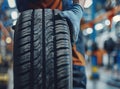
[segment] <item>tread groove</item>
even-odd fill
[[[34,47],[34,40],[33,42],[34,38],[34,34],[33,36],[34,32],[34,8],[32,14],[31,19],[32,17],[31,24],[31,41],[30,45],[31,43],[30,51],[31,55],[30,56],[30,67],[31,65],[30,70],[30,75],[29,80],[30,78],[29,82],[30,80],[30,89],[34,89],[34,81],[33,83],[34,79],[34,51],[33,53]]]
[[[57,60],[57,55],[56,42],[56,33],[55,20],[55,11],[54,10],[52,11],[53,15],[53,27],[54,25],[53,29],[54,39],[53,44],[54,42],[54,89],[58,89],[57,86],[57,62],[56,58]]]
[[[43,59],[42,58],[43,64],[42,62],[43,68],[42,77],[42,81],[43,89],[46,89],[46,60],[45,55],[46,57],[45,50],[46,50],[45,47],[45,9],[43,9],[42,12],[42,38],[43,36],[42,40],[43,44],[42,42],[42,47]]]

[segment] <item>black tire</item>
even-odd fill
[[[70,38],[70,34],[68,26],[66,20],[62,18],[60,18],[58,14],[61,11],[56,10],[44,9],[37,9],[35,10],[29,10],[21,13],[16,26],[14,41],[14,89],[73,89],[72,74],[72,56]]]

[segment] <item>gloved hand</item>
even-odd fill
[[[83,8],[78,4],[73,4],[69,10],[62,11],[60,14],[60,15],[62,18],[66,18],[69,24],[70,23],[71,23],[72,29],[71,31],[72,35],[72,44],[73,44],[78,40],[78,36],[80,29],[80,21],[82,17],[83,13]]]

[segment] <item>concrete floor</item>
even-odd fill
[[[88,76],[87,81],[87,89],[120,89],[120,88],[112,86],[106,83],[116,74],[112,71],[111,70],[107,70],[106,68],[103,68],[105,67],[99,68],[99,72],[98,72],[100,76],[100,79],[98,80],[90,80],[90,78],[89,78],[91,75],[91,71],[90,66],[87,66],[86,71],[87,69],[87,78]]]
[[[88,89],[120,89],[120,88],[115,88],[117,87],[109,86],[108,83],[107,85],[105,81],[88,81],[87,88]]]

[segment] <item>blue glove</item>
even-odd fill
[[[69,10],[62,11],[60,14],[60,15],[62,18],[66,18],[68,22],[68,24],[69,22],[72,27],[72,29],[70,28],[71,29],[72,37],[72,44],[73,44],[78,40],[78,36],[80,29],[80,21],[82,17],[83,13],[83,8],[78,4],[73,4]]]

